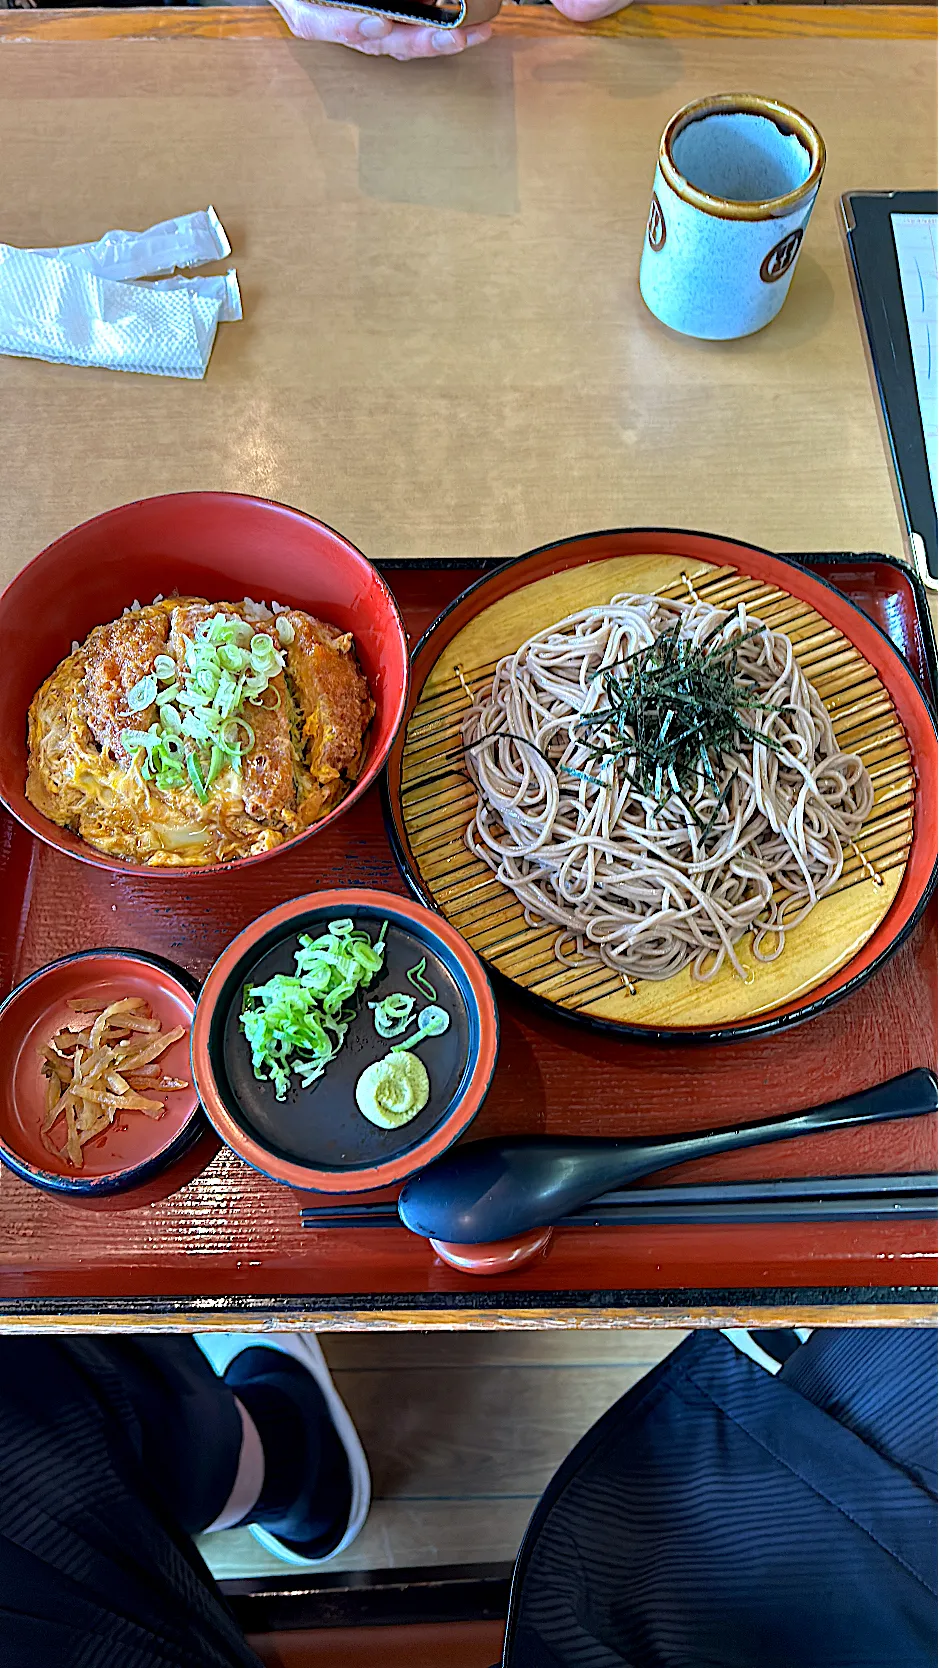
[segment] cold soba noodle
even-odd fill
[[[860,757],[840,751],[827,710],[798,666],[790,639],[740,609],[730,614],[706,604],[627,594],[570,616],[537,634],[497,665],[491,691],[477,700],[464,721],[463,740],[479,803],[466,835],[468,846],[522,902],[529,923],[558,926],[555,954],[561,963],[600,962],[631,979],[667,979],[689,965],[696,981],[711,979],[727,960],[743,976],[734,946],[749,932],[757,960],[771,962],[784,951],[786,933],[801,922],[842,873],[844,843],[856,838],[873,804],[873,788]]]

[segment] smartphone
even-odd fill
[[[423,0],[378,0],[372,4],[359,0],[350,5],[347,0],[322,0],[328,4],[336,4],[342,8],[386,17],[393,20],[432,26],[437,29],[448,29],[479,24],[490,20],[496,16],[501,7],[502,0],[448,0],[442,4],[430,4]]]

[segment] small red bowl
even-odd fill
[[[94,626],[114,619],[136,600],[147,605],[156,595],[197,594],[214,601],[236,601],[245,597],[299,607],[352,634],[375,705],[363,772],[344,799],[320,821],[278,848],[225,864],[186,868],[186,877],[230,871],[273,858],[283,850],[315,835],[359,799],[381,770],[402,719],[408,691],[408,644],[404,624],[390,591],[370,561],[336,532],[299,510],[231,492],[179,493],[131,502],[77,526],[35,557],[0,594],[0,640],[4,645],[3,677],[0,681],[0,799],[27,829],[51,846],[108,871],[179,877],[177,868],[152,868],[104,855],[39,813],[25,797],[28,707],[41,683]]]
[[[0,1006],[0,1058],[4,1063],[0,1087],[0,1160],[21,1177],[46,1190],[96,1196],[132,1188],[178,1157],[198,1136],[204,1127],[189,1065],[189,1035],[170,1046],[160,1060],[170,1074],[190,1080],[190,1088],[165,1094],[166,1111],[155,1120],[138,1112],[119,1116],[108,1130],[85,1145],[81,1170],[47,1152],[39,1136],[45,1112],[46,1081],[40,1070],[40,1048],[67,1018],[75,1018],[67,1003],[78,997],[99,996],[104,1004],[128,996],[143,997],[166,1031],[181,1024],[191,1033],[198,986],[184,971],[157,957],[125,949],[99,949],[70,956],[42,968],[14,989]]]
[[[291,900],[262,916],[233,940],[209,973],[199,998],[192,1035],[192,1073],[206,1114],[223,1140],[248,1163],[273,1179],[299,1189],[348,1194],[399,1183],[445,1151],[469,1126],[486,1096],[495,1067],[498,1048],[498,1015],[490,984],[479,959],[462,937],[437,914],[400,896],[378,891],[351,889],[319,892]],[[272,1084],[254,1078],[249,1048],[238,1024],[245,984],[293,971],[298,934],[322,932],[330,920],[350,916],[374,938],[387,921],[385,964],[358,1003],[342,1049],[317,1083],[304,1090],[293,1079],[286,1100],[277,1101]],[[355,1104],[355,1084],[361,1071],[393,1046],[376,1035],[366,1003],[394,990],[409,990],[405,972],[424,957],[426,973],[452,1021],[448,1032],[421,1045],[421,1057],[430,1075],[431,1096],[427,1106],[412,1122],[394,1130],[379,1130],[362,1116]]]

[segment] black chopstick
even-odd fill
[[[811,1199],[846,1196],[850,1197],[877,1196],[888,1198],[901,1194],[934,1191],[939,1183],[939,1176],[928,1173],[907,1173],[894,1175],[871,1175],[804,1178],[777,1178],[706,1184],[685,1184],[674,1186],[610,1190],[592,1203],[695,1204],[705,1198],[709,1201],[724,1200],[728,1202],[786,1199]]]
[[[831,1221],[889,1220],[898,1218],[927,1220],[937,1215],[937,1175],[928,1173],[884,1176],[789,1178],[612,1191],[561,1219],[559,1226],[687,1225]],[[393,1199],[355,1204],[300,1208],[301,1226],[313,1228],[401,1226]]]
[[[934,1193],[904,1193],[895,1198],[864,1196],[854,1199],[846,1197],[830,1200],[770,1200],[714,1206],[664,1205],[646,1208],[622,1205],[590,1207],[562,1218],[559,1226],[594,1226],[721,1225],[894,1220],[898,1218],[928,1220],[937,1216],[937,1199]]]

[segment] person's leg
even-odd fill
[[[814,1400],[783,1380],[801,1358],[798,1350],[775,1378],[716,1333],[696,1333],[603,1417],[564,1464],[534,1515],[518,1560],[504,1661],[510,1668],[748,1668],[932,1668],[935,1662],[935,1499],[893,1445],[889,1453],[830,1412],[831,1395]],[[900,1364],[890,1383],[895,1408],[907,1398],[907,1370]],[[806,1346],[818,1359],[817,1380],[825,1355],[814,1334]],[[910,1380],[915,1401],[921,1398],[919,1361]],[[868,1333],[869,1348],[884,1351],[884,1334]]]
[[[272,1550],[296,1559],[329,1557],[360,1528],[368,1505],[368,1470],[353,1427],[333,1387],[315,1339],[295,1338],[257,1347],[250,1338],[221,1335],[203,1343],[213,1365],[190,1338],[0,1339],[0,1668],[174,1668],[178,1665],[255,1664],[188,1536],[246,1521]]]
[[[224,1333],[198,1336],[199,1346],[238,1399],[261,1436],[265,1458],[264,1486],[247,1517],[253,1534],[280,1557],[305,1564],[329,1559],[354,1539],[364,1523],[370,1501],[370,1480],[365,1456],[352,1422],[335,1390],[315,1335],[304,1333],[266,1338]]]
[[[935,1496],[937,1485],[937,1341],[934,1329],[930,1328],[824,1328],[815,1330],[805,1344],[787,1359],[780,1374],[781,1381],[830,1415]]]
[[[210,1523],[226,1502],[238,1469],[243,1430],[233,1394],[216,1378],[188,1338],[82,1339],[1,1338],[0,1343],[0,1668],[249,1668],[258,1667],[187,1534]]]

